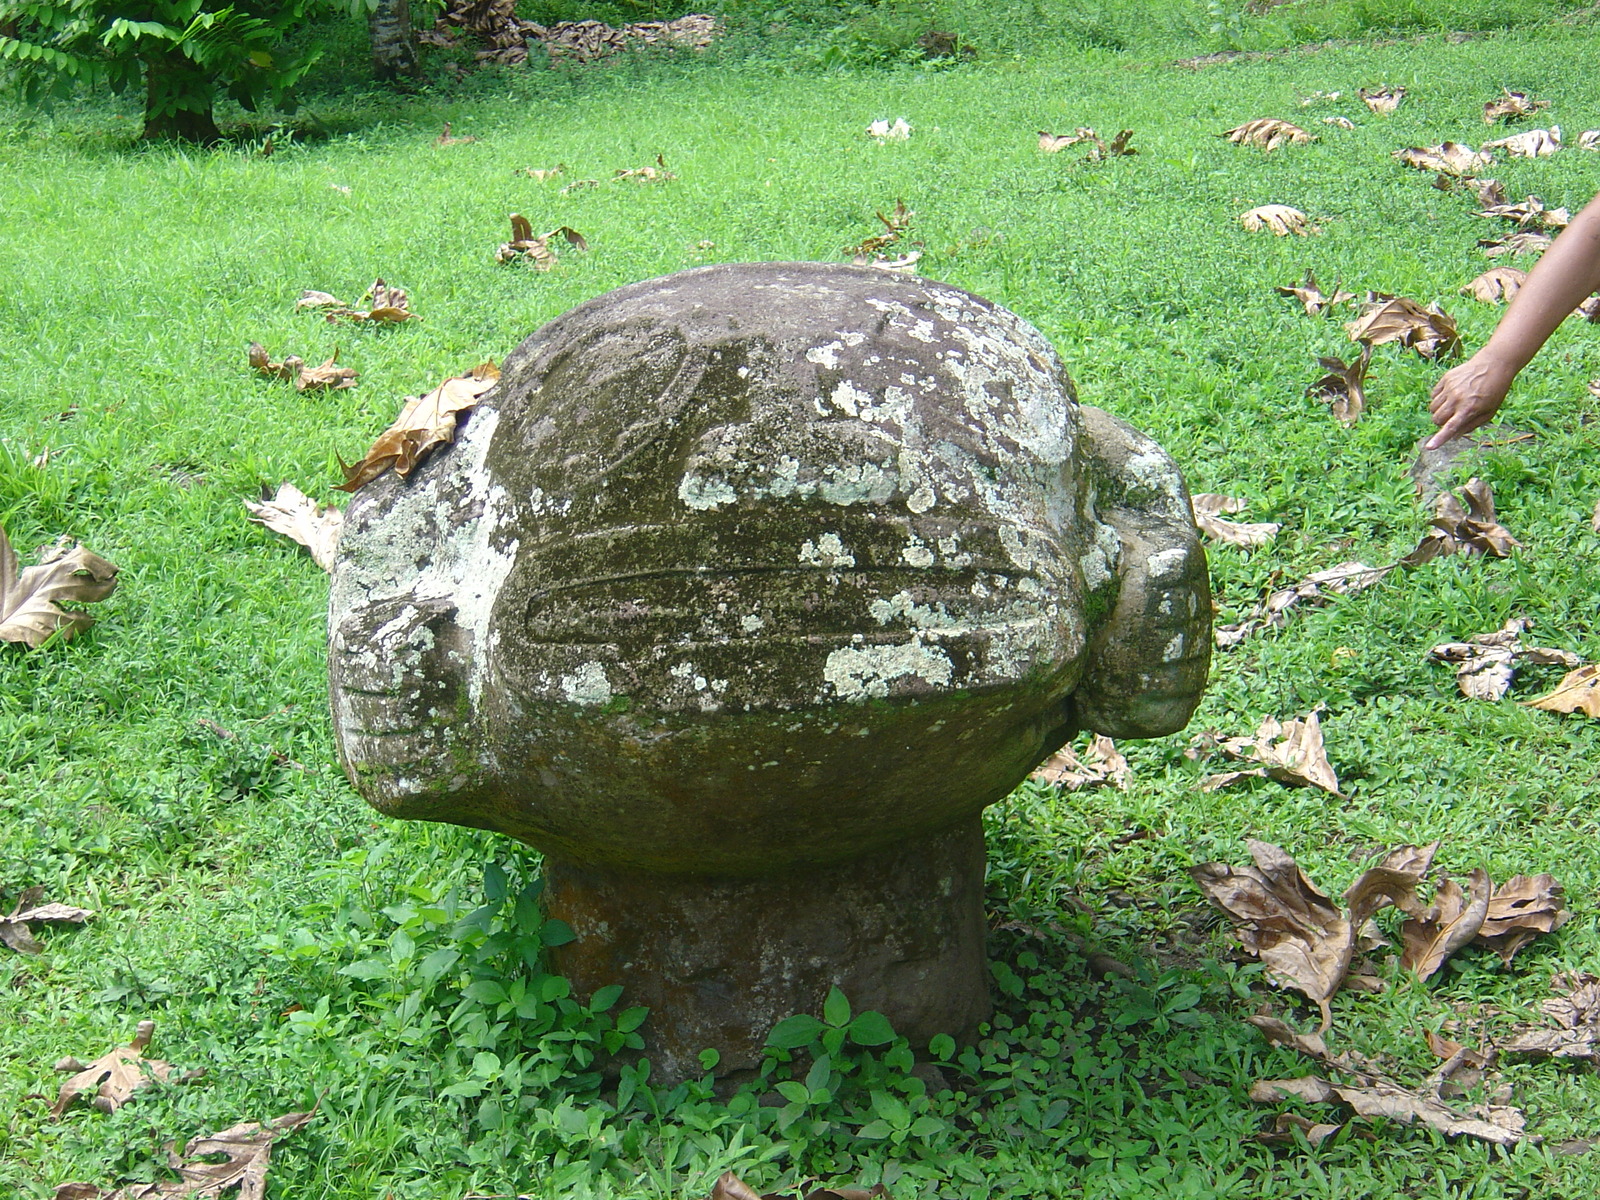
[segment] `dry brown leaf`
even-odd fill
[[[587,240],[576,231],[565,225],[535,237],[529,220],[520,214],[512,213],[510,219],[512,236],[510,241],[500,245],[495,253],[496,261],[502,263],[519,261],[532,263],[537,270],[550,270],[558,263],[557,254],[550,244],[555,239],[562,239],[580,251],[587,251]]]
[[[435,146],[444,146],[466,144],[479,140],[473,135],[459,136],[453,136],[451,122],[444,121],[441,133],[435,141]]]
[[[0,942],[21,953],[36,954],[42,952],[43,946],[33,937],[30,922],[60,922],[82,924],[93,918],[93,911],[57,903],[40,904],[45,889],[40,885],[24,889],[10,915],[0,914]]]
[[[1035,769],[1030,778],[1071,791],[1086,787],[1109,785],[1127,791],[1130,771],[1126,758],[1116,749],[1113,740],[1102,735],[1093,735],[1081,759],[1070,745],[1063,746]]]
[[[1209,493],[1199,493],[1191,497],[1196,523],[1201,532],[1212,540],[1246,548],[1255,548],[1270,542],[1280,531],[1281,525],[1275,522],[1239,523],[1224,519],[1218,514],[1241,512],[1247,505],[1242,499]]]
[[[1042,130],[1037,131],[1039,148],[1043,153],[1056,153],[1090,139],[1099,140],[1093,130],[1085,127],[1079,127],[1074,134],[1055,134]]]
[[[1346,980],[1362,929],[1378,909],[1395,903],[1410,912],[1419,909],[1414,890],[1431,863],[1436,846],[1399,848],[1362,874],[1345,893],[1348,914],[1307,877],[1292,857],[1273,844],[1247,839],[1254,865],[1237,869],[1221,862],[1197,864],[1190,873],[1210,901],[1240,924],[1235,931],[1244,947],[1259,957],[1277,984],[1300,992],[1317,1004],[1323,1018],[1319,1035],[1331,1026],[1330,999]],[[1301,1040],[1307,1035],[1297,1035],[1288,1043],[1312,1053],[1321,1043]],[[1270,1037],[1286,1036],[1272,1023],[1254,1022]]]
[[[1479,239],[1478,244],[1483,250],[1486,257],[1493,258],[1508,254],[1542,254],[1550,245],[1553,239],[1547,234],[1528,231],[1520,231],[1498,238]]]
[[[1373,89],[1358,89],[1358,96],[1373,113],[1386,115],[1394,112],[1406,94],[1406,88],[1385,86]]]
[[[515,174],[521,174],[541,182],[563,175],[567,169],[565,163],[558,163],[556,167],[547,169],[542,169],[526,167],[518,170]]]
[[[915,217],[914,211],[907,208],[903,200],[897,199],[894,209],[887,217],[880,211],[875,214],[885,228],[885,233],[870,236],[854,246],[846,248],[844,252],[859,266],[887,257],[883,251],[896,244],[908,230]]]
[[[1293,1113],[1278,1113],[1275,1117],[1271,1128],[1253,1135],[1253,1140],[1261,1144],[1287,1146],[1297,1145],[1297,1134],[1313,1147],[1319,1146],[1321,1142],[1343,1129],[1343,1124],[1318,1123]]]
[[[1435,359],[1460,350],[1461,342],[1454,320],[1434,303],[1425,308],[1408,299],[1369,291],[1358,309],[1360,316],[1344,326],[1352,340],[1370,345],[1394,342],[1414,350],[1424,358]]]
[[[614,179],[632,179],[645,182],[670,181],[678,178],[676,174],[667,169],[663,156],[658,154],[655,165],[648,165],[633,169],[619,169],[614,172]]]
[[[1102,161],[1106,158],[1137,155],[1140,151],[1130,146],[1133,130],[1125,129],[1118,132],[1108,145],[1096,137],[1084,161],[1093,163]]]
[[[466,376],[448,378],[426,395],[409,399],[396,420],[375,442],[364,457],[355,464],[340,464],[345,476],[344,482],[335,486],[337,490],[353,492],[391,468],[402,477],[407,476],[433,447],[453,442],[459,415],[475,406],[481,396],[493,386],[500,376],[497,366],[492,361],[482,364]]]
[[[1521,230],[1535,228],[1557,230],[1564,228],[1570,223],[1570,213],[1565,207],[1547,208],[1539,197],[1530,194],[1522,202],[1512,203],[1505,201],[1485,205],[1476,215],[1486,218],[1514,221]]]
[[[1318,316],[1340,303],[1354,298],[1354,293],[1344,291],[1336,284],[1331,297],[1322,293],[1313,272],[1308,269],[1302,285],[1291,287],[1280,286],[1274,289],[1281,295],[1292,296],[1301,302],[1307,315]]]
[[[1503,149],[1510,157],[1539,157],[1552,155],[1561,148],[1562,133],[1559,126],[1553,125],[1547,129],[1532,129],[1501,139],[1484,143],[1482,150]]]
[[[1219,134],[1235,144],[1253,146],[1269,152],[1284,144],[1306,144],[1316,140],[1314,136],[1289,122],[1274,118],[1259,118]]]
[[[171,1075],[172,1067],[168,1063],[142,1057],[153,1035],[154,1021],[146,1019],[138,1023],[135,1037],[129,1045],[115,1048],[85,1067],[73,1059],[64,1060],[57,1068],[75,1072],[61,1086],[50,1114],[59,1118],[78,1097],[93,1093],[92,1106],[101,1112],[112,1112],[152,1079],[164,1081]]]
[[[1453,491],[1441,493],[1435,500],[1435,516],[1430,522],[1432,529],[1400,563],[1409,566],[1420,565],[1441,556],[1458,552],[1502,558],[1508,557],[1512,548],[1522,545],[1496,519],[1492,491],[1484,481],[1474,477],[1459,490],[1466,503],[1465,509]]]
[[[1475,151],[1469,146],[1451,141],[1447,141],[1435,146],[1406,148],[1393,152],[1393,157],[1404,165],[1417,169],[1437,172],[1448,177],[1460,178],[1470,176],[1480,169],[1493,164],[1492,155]]]
[[[1346,130],[1353,130],[1355,127],[1354,123],[1345,117],[1337,115],[1327,116],[1322,118],[1322,123]]]
[[[1445,1134],[1469,1136],[1499,1145],[1515,1145],[1523,1138],[1524,1116],[1519,1110],[1504,1106],[1482,1106],[1474,1110],[1478,1115],[1461,1115],[1438,1100],[1404,1088],[1380,1077],[1370,1076],[1367,1086],[1337,1085],[1312,1075],[1295,1079],[1259,1081],[1250,1088],[1250,1098],[1258,1102],[1276,1102],[1291,1096],[1310,1102],[1342,1101],[1360,1116],[1381,1117],[1403,1124],[1419,1122]]]
[[[1600,978],[1586,972],[1561,972],[1552,977],[1551,986],[1556,995],[1544,1001],[1541,1006],[1545,1013],[1557,1023],[1557,1028],[1520,1027],[1509,1037],[1500,1041],[1497,1048],[1502,1054],[1516,1054],[1539,1058],[1566,1058],[1600,1062]]]
[[[1458,290],[1480,301],[1488,303],[1510,302],[1525,281],[1528,273],[1517,268],[1505,267],[1492,267]]]
[[[335,507],[316,504],[291,483],[285,482],[279,486],[276,493],[269,498],[263,490],[262,502],[243,501],[245,506],[256,522],[271,530],[283,534],[307,549],[318,566],[331,572],[342,528],[343,512]]]
[[[1484,923],[1477,936],[1476,942],[1493,950],[1507,967],[1518,950],[1539,934],[1552,932],[1565,924],[1573,915],[1564,907],[1564,889],[1550,874],[1542,873],[1535,876],[1515,876],[1493,890]]]
[[[902,118],[896,118],[892,125],[886,118],[872,121],[865,132],[882,144],[891,140],[908,140],[914,129]]]
[[[310,308],[329,307],[344,307],[344,302],[326,292],[308,289],[303,291],[295,304],[295,310]]]
[[[347,307],[335,308],[325,314],[327,321],[349,320],[356,322],[397,323],[419,318],[408,309],[408,293],[403,289],[391,286],[378,277],[357,303],[369,303],[369,308]]]
[[[1593,514],[1591,518],[1591,528],[1595,533],[1600,534],[1600,500],[1597,500]],[[1590,383],[1591,391],[1594,387],[1594,383]]]
[[[1307,388],[1306,395],[1313,399],[1330,404],[1332,414],[1343,426],[1350,427],[1358,421],[1364,410],[1365,403],[1364,384],[1371,358],[1371,343],[1365,343],[1357,357],[1346,363],[1337,357],[1325,356],[1318,357],[1318,363],[1327,373]]]
[[[1267,777],[1292,786],[1311,786],[1336,795],[1340,794],[1336,775],[1327,759],[1318,714],[1314,709],[1304,718],[1281,723],[1271,715],[1264,719],[1253,738],[1229,738],[1220,743],[1218,748],[1228,757],[1261,763]]]
[[[293,381],[298,391],[347,388],[355,386],[357,375],[353,369],[337,366],[337,347],[328,360],[316,367],[307,367],[299,356],[289,356],[281,363],[273,363],[261,343],[251,342],[248,348],[248,360],[251,367],[266,377]]]
[[[1487,913],[1491,892],[1490,876],[1482,869],[1477,867],[1469,875],[1469,892],[1465,894],[1453,880],[1446,879],[1435,891],[1433,908],[1421,916],[1412,918],[1403,923],[1401,930],[1403,945],[1401,965],[1415,973],[1420,980],[1426,980],[1436,973],[1455,952],[1473,939],[1481,928]]]
[[[1600,718],[1600,664],[1586,664],[1568,673],[1557,687],[1548,694],[1522,703],[1526,706],[1552,712],[1568,714],[1580,712],[1592,718]]]
[[[276,1140],[306,1124],[315,1114],[315,1110],[285,1115],[265,1123],[244,1122],[214,1134],[193,1138],[186,1144],[182,1158],[175,1153],[173,1142],[166,1143],[168,1166],[179,1175],[179,1180],[132,1184],[106,1194],[88,1183],[59,1184],[54,1200],[214,1200],[233,1188],[236,1200],[264,1200],[272,1147]]]
[[[1501,120],[1510,121],[1527,116],[1548,107],[1549,102],[1544,100],[1532,100],[1524,93],[1502,88],[1503,95],[1500,99],[1484,103],[1483,116],[1485,125],[1492,125]]]
[[[1583,132],[1579,135],[1578,144],[1580,148],[1591,151],[1600,150],[1600,130],[1589,130]]]
[[[1314,573],[1296,585],[1274,591],[1252,609],[1249,617],[1235,625],[1216,626],[1214,632],[1215,644],[1222,648],[1237,645],[1264,628],[1281,627],[1287,623],[1286,612],[1301,602],[1320,603],[1335,595],[1351,594],[1371,586],[1383,579],[1394,567],[1373,568],[1360,561],[1349,561],[1326,570]]]
[[[708,1196],[708,1200],[762,1200],[761,1196],[748,1186],[733,1171],[725,1171],[717,1180]]]
[[[915,267],[924,253],[920,250],[912,250],[906,254],[893,259],[863,255],[857,255],[852,260],[852,265],[861,266],[870,266],[881,270],[907,274],[915,274]]]
[[[1261,1031],[1269,1044],[1286,1046],[1320,1060],[1327,1060],[1331,1058],[1324,1037],[1319,1033],[1304,1033],[1295,1029],[1279,1018],[1270,1015],[1264,1005],[1261,1011],[1245,1017],[1246,1021]]]
[[[1511,618],[1496,632],[1474,635],[1466,642],[1437,644],[1428,651],[1428,658],[1457,665],[1457,681],[1462,694],[1469,698],[1493,701],[1501,699],[1509,689],[1516,667],[1523,664],[1577,666],[1582,662],[1575,654],[1547,647],[1525,646],[1520,636],[1531,627],[1532,622],[1524,618]]]
[[[1276,236],[1286,236],[1290,234],[1305,236],[1311,231],[1306,214],[1289,206],[1270,204],[1250,209],[1240,215],[1240,221],[1247,231],[1255,232],[1265,229],[1269,230]]]
[[[78,545],[60,545],[39,564],[19,570],[19,560],[4,531],[0,527],[0,641],[23,644],[36,649],[55,634],[66,641],[94,623],[89,613],[60,608],[60,602],[94,602],[106,599],[116,588],[118,567]]]

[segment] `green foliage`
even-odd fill
[[[7,77],[29,103],[70,92],[77,85],[107,85],[117,93],[143,87],[146,136],[169,133],[195,140],[211,140],[217,133],[211,110],[219,96],[227,96],[251,112],[264,103],[293,111],[293,88],[309,67],[310,56],[287,56],[282,47],[282,36],[321,4],[319,0],[138,0],[132,8],[115,0],[0,0],[0,53]]]

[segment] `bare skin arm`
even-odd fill
[[[1600,199],[1598,195],[1577,215],[1536,264],[1487,343],[1469,359],[1444,374],[1432,390],[1430,412],[1439,429],[1425,444],[1431,450],[1486,423],[1501,406],[1514,378],[1577,305],[1600,286]]]

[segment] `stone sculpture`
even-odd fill
[[[329,612],[332,707],[344,766],[357,789],[384,814],[499,830],[543,850],[547,908],[579,933],[553,957],[581,995],[614,981],[653,1011],[645,1029],[659,1079],[697,1071],[697,1051],[714,1046],[729,1070],[756,1064],[767,1028],[788,1013],[817,1010],[831,984],[921,1045],[935,1032],[966,1033],[987,1015],[981,814],[1080,728],[1120,737],[1162,736],[1184,726],[1203,691],[1209,659],[1210,600],[1205,562],[1180,474],[1160,447],[1120,420],[1079,403],[1056,352],[1036,330],[1009,311],[951,286],[863,267],[768,262],[704,267],[622,288],[575,308],[525,340],[449,446],[404,479],[384,476],[349,506]]]

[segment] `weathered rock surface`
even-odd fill
[[[698,886],[804,888],[803,881],[957,835],[1080,727],[1131,738],[1180,729],[1200,697],[1208,667],[1210,603],[1205,566],[1180,475],[1161,448],[1109,414],[1079,405],[1053,347],[1015,314],[952,287],[863,267],[768,263],[705,267],[612,291],[550,323],[519,346],[456,440],[405,480],[386,475],[359,494],[347,514],[330,615],[332,702],[344,763],[357,788],[384,813],[502,830],[552,857],[550,904],[574,906],[585,949],[562,952],[590,985],[621,978],[636,995],[649,988],[627,955],[594,954],[597,944],[623,945],[652,877],[670,877],[675,896]],[[781,1014],[820,1001],[821,965],[761,1006]],[[867,921],[855,942],[809,958],[869,960],[885,934]],[[736,940],[755,900],[730,896],[724,941]],[[981,856],[976,876],[935,889],[981,906]],[[938,1032],[939,1016],[908,996],[901,1017]],[[656,1003],[683,1003],[684,987],[661,985]],[[870,990],[882,964],[855,976]]]

